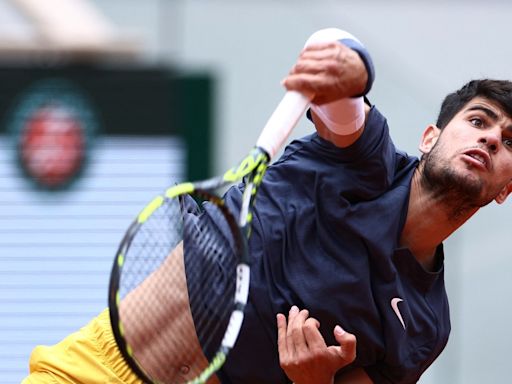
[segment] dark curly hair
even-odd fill
[[[460,110],[471,100],[476,97],[482,97],[499,105],[508,116],[512,117],[512,82],[504,80],[482,79],[477,80],[473,80],[466,84],[460,89],[446,96],[441,106],[440,112],[436,124],[438,128],[443,129]]]

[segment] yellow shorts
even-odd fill
[[[110,324],[108,308],[77,332],[70,335],[54,346],[37,346],[32,352],[30,359],[30,375],[23,380],[21,384],[60,384],[64,383],[117,384],[136,384],[143,383],[135,375],[126,364],[116,345]]]

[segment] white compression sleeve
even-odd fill
[[[360,129],[364,123],[365,116],[363,95],[351,98],[347,98],[339,100],[319,106],[314,104],[310,107],[318,116],[330,131],[338,135],[348,135],[353,133]],[[315,42],[332,40],[333,36],[339,41],[357,52],[365,64],[368,75],[368,84],[363,94],[367,93],[373,82],[374,74],[373,65],[369,54],[360,41],[353,35],[346,31],[334,28],[329,28],[317,32],[311,36],[306,45]],[[324,35],[328,35],[330,39],[323,38]]]
[[[362,97],[347,98],[321,105],[311,105],[311,109],[315,112],[329,130],[338,135],[348,135],[353,133],[360,129],[364,123],[365,116],[364,105],[364,98]]]

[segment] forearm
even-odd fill
[[[328,128],[321,118],[314,112],[316,111],[311,111],[311,117],[315,125],[315,127],[319,136],[328,141],[341,148],[347,147],[354,143],[362,134],[364,129],[364,124],[367,118],[370,108],[365,102],[364,104],[364,116],[361,120],[361,125],[355,131],[348,134],[339,134]]]

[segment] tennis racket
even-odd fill
[[[243,321],[243,312],[249,291],[250,270],[247,251],[247,240],[250,234],[253,204],[268,163],[281,146],[309,104],[309,98],[297,92],[287,92],[267,123],[256,145],[240,163],[222,176],[203,181],[176,185],[153,199],[141,212],[130,226],[121,243],[112,269],[109,290],[109,307],[113,332],[121,353],[132,370],[143,380],[150,383],[177,383],[182,382],[203,383],[222,366],[237,337]],[[244,179],[245,183],[239,215],[233,214],[217,191]],[[176,325],[167,330],[162,330],[162,321]],[[200,364],[196,364],[201,352],[207,359]],[[161,346],[147,350],[148,346],[155,343]],[[201,350],[192,346],[200,345]]]
[[[259,187],[269,162],[281,147],[309,105],[313,95],[306,96],[294,91],[288,91],[267,122],[255,146],[239,164],[220,176],[203,181],[183,183],[172,187],[153,199],[132,222],[120,244],[112,269],[109,290],[109,310],[114,337],[121,353],[129,366],[141,380],[150,383],[198,383],[215,382],[213,375],[221,367],[238,336],[243,320],[249,289],[250,267],[247,245],[251,230],[252,210]],[[242,199],[236,212],[232,212],[218,192],[227,186],[244,180]],[[319,39],[333,41],[337,39],[330,34],[322,32]],[[308,42],[315,41],[314,34]]]

